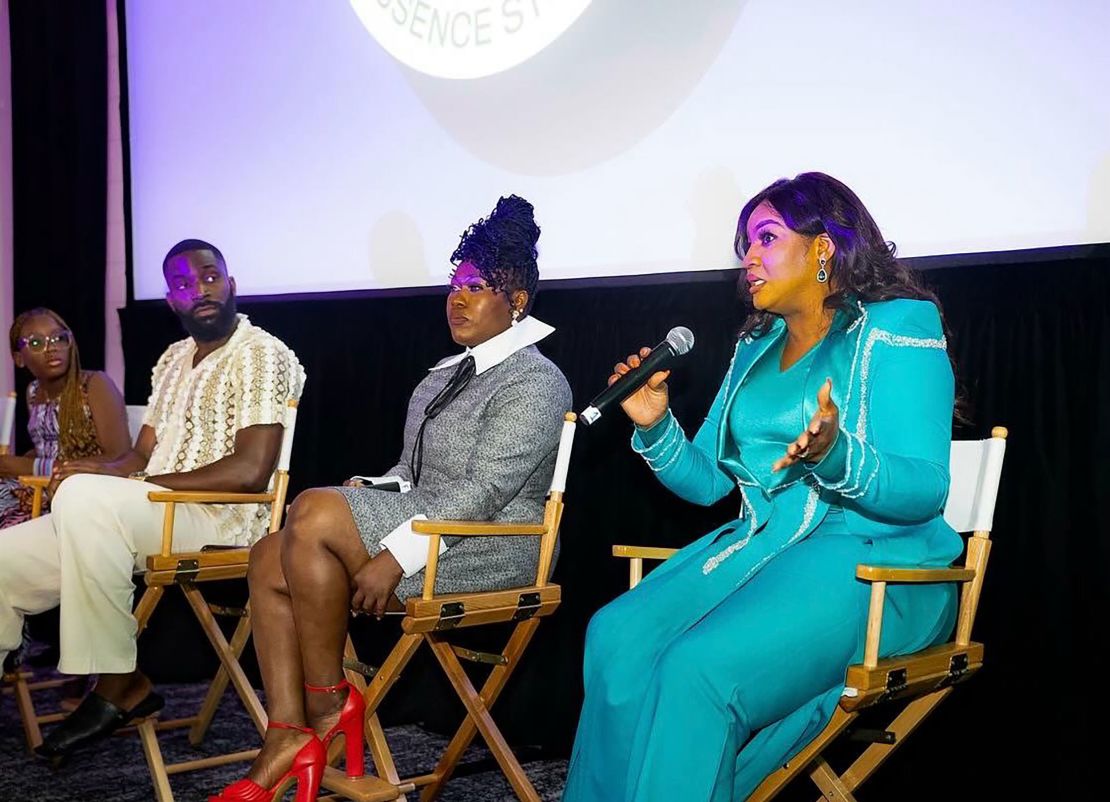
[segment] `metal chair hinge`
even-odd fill
[[[508,665],[509,661],[503,654],[499,654],[489,653],[471,650],[460,646],[452,645],[451,647],[453,652],[462,659],[477,663],[491,665]]]
[[[880,697],[880,701],[885,701],[893,698],[904,691],[908,688],[907,679],[907,672],[905,668],[901,668],[887,672],[887,678],[886,689]]]
[[[245,618],[248,614],[247,610],[242,607],[229,607],[209,603],[208,606],[213,615],[229,617]]]
[[[888,730],[880,730],[861,728],[849,730],[848,736],[850,740],[860,742],[892,745],[896,743],[896,734]]]
[[[513,616],[513,620],[526,620],[535,616],[541,606],[540,595],[538,592],[528,592],[519,594],[517,608]]]
[[[968,672],[969,664],[968,656],[965,652],[960,654],[954,655],[950,658],[948,673],[940,682],[937,687],[942,688],[953,685],[964,679]]]
[[[195,579],[199,572],[199,561],[196,559],[179,559],[174,574],[174,578],[175,582],[187,582]]]
[[[368,679],[373,678],[380,669],[354,659],[344,659],[342,664],[344,669],[356,672]]]
[[[448,602],[441,605],[439,618],[434,629],[439,630],[455,629],[465,616],[465,605],[461,602]]]

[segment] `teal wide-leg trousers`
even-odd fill
[[[760,556],[758,533],[744,549],[746,559],[727,559],[708,572],[705,559],[721,550],[714,533],[680,551],[634,588],[596,613],[588,629],[584,670],[586,694],[564,796],[565,802],[741,800],[805,743],[798,739],[825,724],[842,686],[846,667],[862,657],[870,586],[855,579],[856,565],[869,562],[870,541],[844,532],[841,527],[819,526],[810,536],[773,555]],[[891,589],[885,613],[881,653],[892,654],[916,650],[948,635],[954,620],[954,589],[948,585]],[[762,729],[769,737],[751,738]]]

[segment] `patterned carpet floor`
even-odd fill
[[[79,754],[57,772],[27,753],[13,697],[5,693],[0,700],[0,802],[31,800],[38,802],[146,802],[155,798],[137,735],[121,733]],[[161,745],[167,763],[249,748],[259,743],[257,735],[239,700],[229,692],[204,743],[196,748],[188,743],[186,729],[162,734]],[[444,802],[506,802],[517,799],[487,750],[472,745],[456,775],[449,782],[440,798]],[[402,777],[431,772],[448,739],[413,725],[387,728],[386,734]],[[245,774],[245,763],[171,776],[170,782],[177,802],[204,802],[212,793]],[[544,802],[559,800],[565,780],[566,760],[531,759],[522,755],[525,770]],[[206,686],[196,685],[162,685],[158,689],[168,700],[162,719],[193,715],[203,697]],[[39,712],[58,710],[58,694],[50,688],[34,694]]]

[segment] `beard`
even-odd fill
[[[198,342],[213,342],[227,337],[234,328],[237,321],[236,312],[236,299],[231,295],[225,303],[210,301],[202,303],[186,313],[176,312],[183,327],[190,336]],[[207,318],[197,318],[196,312],[210,305],[218,309],[216,314]]]

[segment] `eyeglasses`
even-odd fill
[[[72,334],[68,331],[61,331],[56,334],[47,336],[33,335],[26,337],[22,337],[16,342],[19,348],[27,347],[31,352],[40,353],[46,350],[50,345],[55,344],[63,348],[69,348],[72,343]]]

